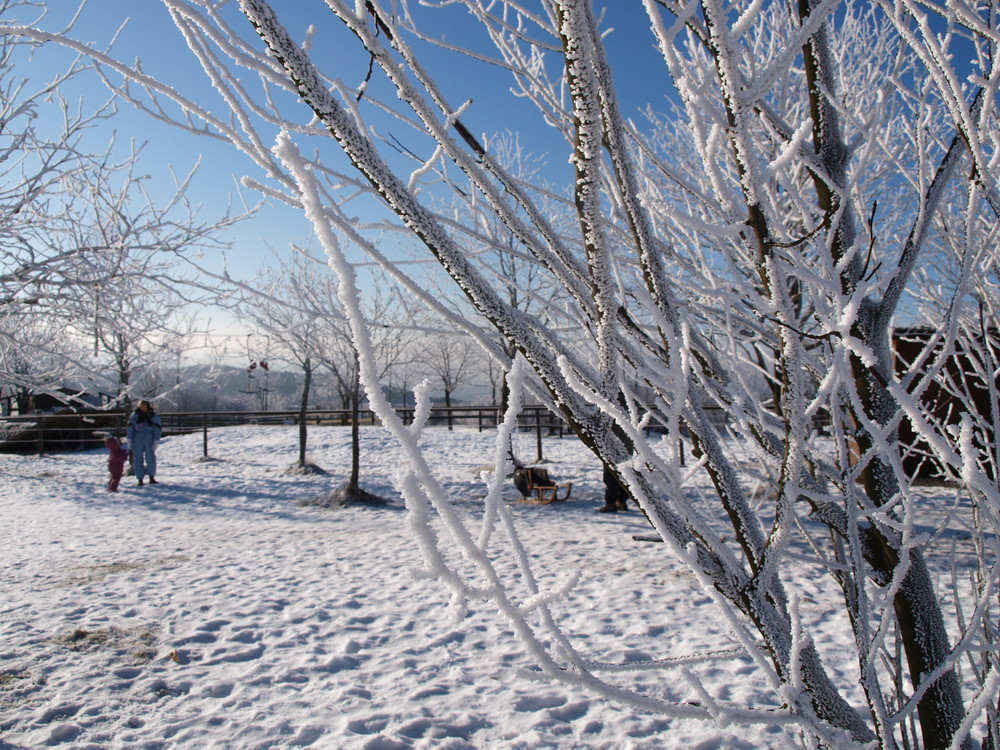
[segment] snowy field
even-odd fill
[[[390,499],[388,504],[334,510],[301,504],[341,483],[349,454],[349,432],[342,428],[310,428],[310,458],[330,475],[297,476],[286,471],[297,455],[295,427],[245,427],[212,430],[209,435],[210,461],[202,462],[202,435],[166,437],[160,448],[159,486],[138,487],[126,476],[119,494],[106,493],[106,451],[31,457],[0,455],[0,748],[70,747],[75,748],[680,748],[780,748],[798,745],[795,730],[763,725],[722,729],[695,720],[670,720],[604,700],[572,687],[531,680],[524,672],[533,663],[504,620],[485,603],[473,602],[460,620],[443,585],[413,575],[423,560],[407,529],[407,514],[390,480],[402,457],[379,428],[363,429],[362,487]],[[597,514],[603,492],[596,462],[575,439],[550,438],[543,447],[551,475],[574,483],[570,501],[548,506],[517,504],[513,485],[504,492],[543,584],[581,570],[578,586],[553,606],[553,614],[587,658],[616,663],[680,657],[734,646],[709,598],[662,545],[632,540],[650,532],[639,513]],[[477,474],[491,461],[493,433],[430,429],[425,441],[463,515],[474,525],[484,491]],[[748,660],[733,657],[704,673],[707,687],[721,699],[767,708],[767,692]],[[820,574],[804,564],[795,574],[805,607],[818,623],[821,651],[850,636],[832,601],[818,600],[809,581]],[[629,676],[630,684],[673,699],[696,698],[674,672]],[[856,682],[849,664],[830,664],[842,684]],[[517,450],[523,459],[534,458],[534,437],[523,436]]]

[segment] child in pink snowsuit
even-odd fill
[[[128,454],[127,448],[122,445],[117,438],[108,435],[104,442],[109,451],[108,466],[110,478],[107,488],[109,492],[117,492],[119,483],[124,471],[124,467]]]

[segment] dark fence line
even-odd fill
[[[123,413],[94,410],[67,410],[60,412],[0,417],[0,453],[16,453],[23,454],[85,450],[101,447],[106,434],[124,438],[128,418]],[[160,413],[164,434],[184,434],[202,431],[207,455],[207,431],[212,428],[250,424],[261,425],[298,425],[300,412],[289,411],[214,411]],[[427,425],[437,427],[474,426],[480,431],[496,428],[501,415],[499,407],[491,406],[432,407]],[[542,437],[561,437],[572,433],[565,420],[540,405],[524,406],[519,417],[520,432],[533,432],[536,439],[537,460],[542,461]],[[352,418],[351,410],[308,410],[305,415],[306,425],[350,426]],[[727,417],[723,409],[706,409],[711,420],[723,433],[727,425]],[[375,426],[381,423],[371,409],[363,409],[358,412],[359,425]],[[398,407],[394,410],[407,425],[413,421],[415,409],[411,407]],[[822,434],[829,421],[824,415],[814,419],[814,428]],[[646,432],[667,432],[662,425],[652,423],[646,427]]]
[[[106,434],[124,438],[128,418],[120,412],[86,411],[67,411],[0,418],[0,452],[24,454],[86,450],[101,447]],[[299,411],[213,411],[209,412],[178,412],[160,413],[164,434],[186,434],[200,431],[204,433],[207,454],[207,431],[213,428],[251,424],[260,425],[297,425],[300,417]],[[432,407],[428,422],[429,427],[476,427],[479,431],[496,428],[500,414],[499,408],[491,406]],[[570,431],[566,422],[541,406],[526,406],[519,417],[520,430],[535,432],[540,456],[542,436],[563,436]],[[350,426],[352,418],[351,410],[308,410],[305,415],[306,425],[327,425]],[[372,426],[381,424],[372,409],[363,409],[358,412],[359,425]],[[395,411],[406,424],[412,423],[415,409],[398,407]]]

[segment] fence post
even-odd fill
[[[44,418],[40,417],[37,423],[38,445],[38,455],[41,456],[44,454],[44,446],[43,441],[44,425],[43,427]]]
[[[202,418],[203,446],[203,457],[207,459],[208,457],[208,444],[207,421],[207,415],[203,413]]]
[[[536,433],[536,449],[537,455],[536,462],[540,462],[543,461],[542,435],[542,430],[541,413],[539,409],[534,409]]]

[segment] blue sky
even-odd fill
[[[159,122],[123,103],[118,114],[99,131],[92,134],[95,144],[103,144],[114,135],[123,149],[130,139],[143,145],[142,168],[151,177],[152,193],[166,196],[173,188],[172,170],[182,179],[200,160],[200,166],[190,194],[193,202],[202,206],[202,218],[209,220],[222,214],[231,201],[239,213],[238,176],[246,173],[246,160],[227,146],[189,134]],[[144,70],[162,76],[176,85],[197,90],[204,86],[205,77],[161,3],[155,0],[125,3],[120,0],[89,0],[71,36],[100,46],[106,43],[123,22],[128,21],[112,52],[123,61],[141,60]],[[270,205],[261,211],[258,216],[238,226],[226,236],[234,245],[228,261],[244,276],[254,273],[267,259],[269,246],[283,251],[290,241],[301,241],[309,232],[308,226],[295,210]],[[96,76],[81,76],[64,92],[68,96],[96,101],[108,95]],[[68,55],[53,48],[38,55],[51,71]],[[258,201],[258,195],[246,191],[246,200],[252,203]]]
[[[124,60],[141,59],[145,72],[164,77],[182,90],[203,91],[207,85],[203,74],[159,0],[88,0],[73,35],[78,39],[102,45],[128,17],[128,23],[115,46],[115,55]],[[169,167],[184,175],[200,157],[202,164],[193,192],[196,202],[203,204],[206,219],[220,213],[229,199],[236,200],[236,175],[245,175],[249,163],[227,146],[185,134],[124,107],[112,124],[120,140],[146,142],[143,165],[165,192],[172,187]],[[505,97],[506,74],[475,63],[456,66],[451,58],[433,54],[427,62],[433,72],[437,66],[444,90],[454,104],[471,97],[473,105],[462,119],[475,134],[490,134],[508,126],[521,131],[521,144],[539,156],[560,147],[555,132],[538,127],[538,120],[529,116],[529,104]],[[641,3],[606,1],[597,6],[608,5],[614,31],[606,39],[617,77],[623,110],[629,112],[669,91],[669,82],[653,45]],[[230,238],[235,248],[229,255],[230,267],[242,275],[250,275],[269,259],[268,246],[284,252],[290,242],[306,242],[311,234],[307,223],[292,209],[269,205],[255,218],[234,230]],[[367,68],[367,57],[345,48],[315,50],[315,54],[349,86],[362,82]],[[321,0],[300,0],[294,3],[275,3],[279,16],[294,36],[301,36],[308,23],[331,15]],[[76,82],[71,95],[91,98],[105,95],[93,78]],[[554,182],[566,182],[565,146],[554,160],[549,160]],[[439,33],[450,41],[461,32],[444,13]],[[58,14],[69,12],[69,2],[51,15],[47,27],[52,28]],[[45,59],[50,61],[66,57],[52,50]],[[106,140],[108,133],[94,135]]]

